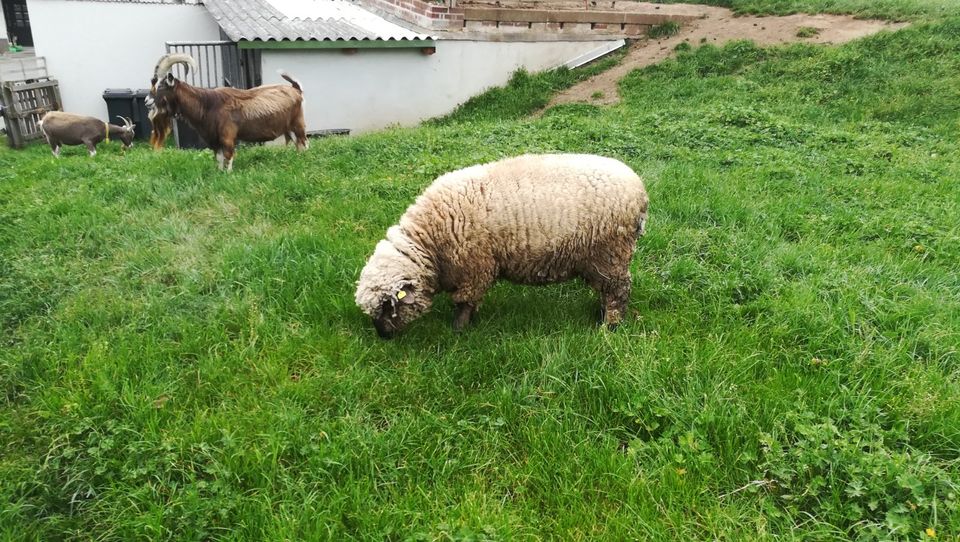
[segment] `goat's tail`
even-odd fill
[[[288,81],[293,87],[302,93],[303,91],[303,85],[296,79],[285,71],[281,69],[282,70],[278,70],[279,75],[284,79]]]
[[[49,142],[49,135],[44,127],[44,123],[45,117],[48,112],[45,108],[42,107],[37,110],[38,122],[38,126],[41,132],[45,139]]]

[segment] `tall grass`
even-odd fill
[[[960,533],[958,511],[960,268],[960,18],[828,49],[802,45],[766,50],[744,43],[694,49],[662,65],[631,74],[621,85],[624,102],[611,110],[579,105],[556,107],[537,120],[523,119],[557,75],[537,76],[505,95],[486,96],[445,121],[359,137],[317,141],[308,153],[252,146],[240,149],[233,174],[219,174],[209,153],[105,146],[94,160],[76,147],[56,161],[44,147],[0,152],[0,502],[0,537],[19,540],[246,539],[532,540],[659,539],[955,539]],[[652,220],[634,261],[633,315],[615,334],[595,327],[596,301],[581,283],[535,288],[500,284],[491,292],[473,329],[459,335],[450,331],[451,304],[446,298],[394,342],[381,342],[353,304],[354,280],[376,241],[435,175],[462,166],[528,151],[592,152],[622,158],[647,178]]]

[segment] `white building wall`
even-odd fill
[[[153,69],[159,57],[165,54],[165,41],[216,40],[220,38],[219,27],[201,5],[144,4],[67,0],[27,0],[36,54],[46,58],[49,74],[59,81],[64,110],[106,119],[107,111],[102,95],[105,88],[148,88]]]
[[[6,26],[5,17],[2,9],[0,9],[0,39],[8,39],[8,36]],[[3,53],[7,52],[4,49]],[[29,14],[29,9],[28,12]]]
[[[423,55],[419,49],[361,49],[354,54],[346,54],[340,50],[264,50],[262,54],[263,83],[282,83],[276,70],[284,69],[301,81],[305,88],[305,118],[308,130],[348,128],[354,133],[374,130],[394,124],[409,125],[450,112],[469,98],[491,87],[504,85],[518,68],[523,67],[532,72],[552,68],[605,45],[603,41],[543,42],[437,41],[435,55]]]

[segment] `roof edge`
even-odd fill
[[[391,38],[389,39],[341,39],[279,40],[248,40],[244,39],[237,42],[240,49],[357,49],[361,48],[368,49],[424,48],[436,47],[436,40],[416,38],[411,39],[405,38],[397,39]]]

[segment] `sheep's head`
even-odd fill
[[[128,149],[132,147],[135,134],[135,123],[133,123],[131,119],[117,115],[124,122],[123,129],[119,137],[122,142],[125,149]]]
[[[371,318],[379,336],[387,340],[428,311],[432,304],[433,290],[425,285],[423,278],[423,269],[403,254],[389,241],[384,240],[379,242],[374,252],[361,273],[355,299],[362,311]]]
[[[159,150],[171,129],[171,119],[178,114],[178,100],[175,88],[182,83],[172,74],[173,67],[178,64],[183,64],[187,74],[192,67],[196,71],[197,65],[193,58],[187,54],[178,53],[165,55],[159,59],[152,78],[150,92],[145,100],[152,126],[151,143]]]

